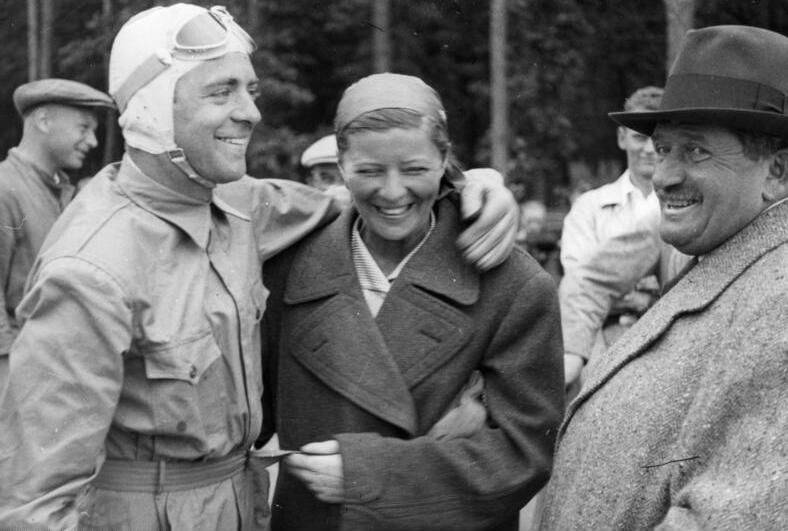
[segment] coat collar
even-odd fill
[[[406,283],[414,285],[464,305],[474,304],[479,296],[479,275],[464,259],[454,243],[459,230],[458,211],[449,198],[437,202],[438,222],[433,233],[418,252],[409,260],[396,281],[400,284]],[[292,304],[306,302],[344,291],[358,284],[349,244],[352,225],[358,214],[351,206],[330,226],[307,242],[294,262],[285,292],[285,302]]]
[[[614,376],[622,367],[643,354],[660,337],[665,333],[676,319],[685,314],[703,311],[711,304],[751,265],[765,254],[788,241],[788,201],[767,210],[723,244],[708,254],[694,267],[650,310],[597,361],[591,378],[586,382],[577,398],[570,404],[564,421],[559,431],[559,437],[564,433],[572,416],[584,402]]]

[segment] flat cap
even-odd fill
[[[21,116],[30,109],[38,105],[49,103],[56,103],[80,107],[92,107],[115,108],[115,104],[109,95],[85,84],[70,80],[53,78],[47,78],[30,82],[17,87],[13,94],[14,105]]]

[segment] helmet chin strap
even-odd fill
[[[213,189],[217,184],[200,176],[199,176],[188,162],[182,149],[178,148],[174,150],[167,151],[167,154],[171,162],[177,166],[187,177],[202,186],[208,189]]]

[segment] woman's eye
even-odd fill
[[[422,175],[428,171],[428,168],[424,167],[410,167],[404,169],[403,172],[405,175],[409,175],[413,176]]]
[[[670,152],[670,147],[668,146],[662,145],[659,145],[655,146],[655,151],[658,156],[663,157],[669,154]]]
[[[372,168],[365,168],[356,170],[356,174],[366,177],[376,176],[380,174],[381,174],[381,170]]]

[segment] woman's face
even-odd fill
[[[439,192],[440,182],[446,167],[446,161],[430,138],[425,127],[417,128],[395,128],[383,131],[364,131],[351,134],[348,138],[348,147],[340,157],[340,168],[355,205],[364,222],[363,239],[373,253],[394,249],[403,249],[407,252],[417,245],[429,228],[430,212]]]

